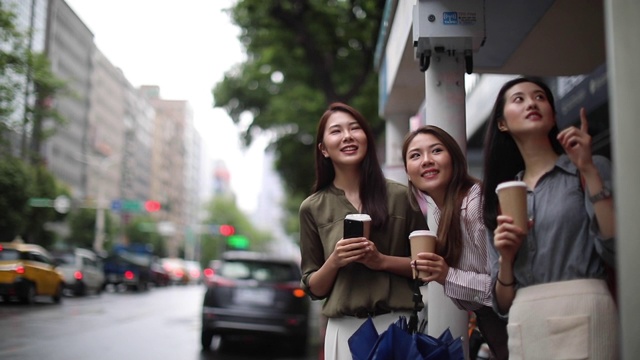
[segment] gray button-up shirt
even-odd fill
[[[514,275],[517,282],[516,288],[559,281],[593,278],[606,278],[603,260],[612,265],[614,261],[614,239],[606,239],[601,237],[592,203],[588,199],[588,192],[582,186],[578,170],[566,155],[560,155],[554,168],[540,178],[534,190],[528,188],[527,195],[528,214],[533,223],[517,254],[514,266]],[[499,255],[493,244],[493,231],[489,231],[488,239],[492,266],[492,287],[494,294],[493,308],[499,313],[495,299],[495,284],[499,267],[498,260]],[[611,188],[611,162],[602,156],[594,156],[593,160],[606,187]],[[523,171],[517,175],[517,179],[522,179]]]

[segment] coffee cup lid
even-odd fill
[[[366,214],[348,214],[345,218],[345,219],[363,221],[371,221],[371,219],[370,215]]]
[[[428,230],[415,230],[410,233],[409,238],[415,237],[418,236],[430,236],[437,237],[436,233],[434,231]]]
[[[496,193],[502,189],[510,187],[522,187],[526,188],[527,186],[525,182],[521,181],[506,181],[508,182],[503,182],[499,184],[498,185],[496,188]]]

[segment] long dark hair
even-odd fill
[[[377,157],[374,135],[369,124],[357,110],[343,103],[331,103],[320,119],[317,127],[315,153],[315,165],[316,179],[312,189],[313,193],[322,190],[331,184],[335,177],[335,169],[332,160],[324,157],[318,145],[322,143],[327,122],[330,116],[337,112],[342,112],[350,115],[356,120],[365,133],[367,140],[367,152],[360,166],[359,194],[362,204],[362,211],[370,215],[372,219],[372,227],[378,229],[382,228],[386,225],[388,213],[386,180]]]
[[[552,91],[541,79],[533,77],[519,77],[505,83],[499,91],[488,124],[484,144],[484,171],[482,192],[483,196],[483,213],[485,226],[492,231],[497,227],[498,201],[495,191],[498,184],[505,181],[513,180],[518,172],[524,169],[524,160],[513,138],[510,133],[499,131],[498,122],[504,119],[504,109],[506,102],[505,93],[515,85],[526,82],[532,83],[540,87],[544,92],[555,116],[556,110]],[[557,154],[561,154],[565,151],[557,139],[559,131],[556,123],[547,136],[553,149]]]
[[[452,169],[452,177],[447,186],[443,206],[437,232],[438,240],[438,246],[437,253],[441,255],[450,266],[457,267],[461,256],[463,244],[463,236],[460,217],[460,211],[462,202],[471,187],[480,181],[469,175],[465,156],[456,140],[449,134],[441,128],[431,125],[426,125],[406,135],[403,143],[402,154],[405,171],[407,170],[407,154],[410,143],[418,134],[430,134],[437,138],[447,150],[451,157]],[[410,193],[418,195],[420,190],[413,183],[409,182]],[[416,206],[416,198],[411,195],[410,200],[412,205]]]

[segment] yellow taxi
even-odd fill
[[[64,280],[63,274],[58,270],[49,252],[39,245],[23,243],[21,240],[8,243],[0,243],[0,299],[4,301],[15,299],[27,304],[35,303],[35,296],[51,296],[55,303],[60,303],[62,295]]]

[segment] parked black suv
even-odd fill
[[[285,338],[296,354],[302,355],[306,352],[308,333],[308,323],[310,299],[299,286],[301,275],[299,264],[292,260],[277,258],[258,253],[241,251],[225,253],[214,274],[208,282],[203,304],[201,341],[203,350],[210,350],[213,335],[219,335],[222,343],[233,337],[250,335],[262,338],[274,337]]]

